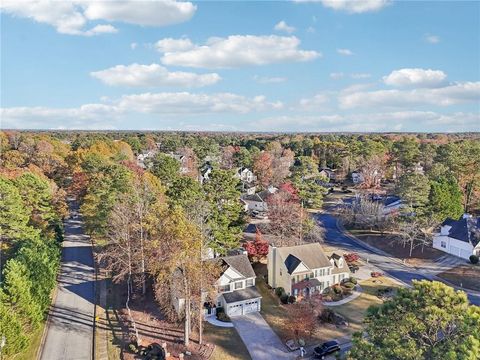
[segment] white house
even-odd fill
[[[238,168],[236,172],[235,176],[243,182],[249,184],[255,181],[257,179],[256,178],[252,171],[247,168]]]
[[[383,210],[383,214],[386,215],[393,215],[398,213],[405,205],[403,201],[400,197],[396,196],[387,196],[383,201],[383,206],[384,204]]]
[[[255,274],[248,258],[247,255],[243,255],[226,256],[219,259],[222,263],[223,271],[217,283],[217,298],[214,306],[207,306],[207,314],[215,315],[215,309],[222,306],[226,314],[231,317],[260,311],[261,307],[261,296],[255,286]]]
[[[355,171],[351,173],[352,180],[354,184],[358,184],[363,183],[364,179],[364,178],[361,172]]]
[[[187,173],[189,169],[188,168],[188,159],[185,155],[174,153],[167,153],[166,155],[171,157],[178,161],[180,164],[180,173],[183,174]]]
[[[213,170],[213,167],[209,164],[208,163],[200,170],[199,179],[200,183],[202,184],[210,179],[208,178]]]
[[[143,168],[146,168],[147,166],[146,161],[149,159],[151,159],[156,155],[157,151],[155,150],[150,150],[146,152],[142,152],[142,153],[137,155],[137,165]]]
[[[272,288],[282,287],[288,295],[303,296],[308,296],[312,294],[319,293],[326,288],[335,284],[339,283],[343,280],[350,277],[350,271],[343,256],[333,253],[329,255],[326,254],[319,243],[309,243],[300,245],[287,247],[276,247],[270,244],[267,258],[268,278],[268,283]]]
[[[269,187],[268,189],[254,194],[245,194],[241,196],[241,200],[245,205],[245,211],[253,211],[264,212],[268,211],[267,200],[268,196],[274,194],[278,189],[274,187]]]
[[[468,259],[473,254],[480,256],[480,218],[475,219],[471,215],[465,214],[459,219],[455,221],[449,218],[442,223],[440,232],[435,235],[433,239],[433,248],[440,250],[464,259]]]

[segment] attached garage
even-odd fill
[[[231,317],[244,315],[248,313],[260,311],[261,305],[261,296],[258,292],[256,288],[253,286],[244,289],[222,294],[224,302],[224,306],[226,314]]]

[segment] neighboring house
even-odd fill
[[[238,168],[236,172],[236,177],[240,179],[242,182],[250,184],[256,180],[256,178],[252,171],[247,168]]]
[[[326,178],[330,181],[335,181],[336,179],[336,174],[334,171],[334,170],[327,168],[323,168],[319,170],[319,175]]]
[[[386,215],[392,215],[397,214],[404,205],[403,201],[400,197],[396,196],[387,196],[383,201],[383,206],[384,204],[383,210],[383,214]]]
[[[468,259],[473,254],[480,256],[480,218],[474,218],[470,215],[464,214],[460,219],[455,221],[449,218],[444,221],[441,226],[440,232],[434,235],[432,247],[437,249],[464,259]]]
[[[137,165],[145,169],[147,166],[146,161],[149,159],[151,159],[156,155],[157,151],[153,150],[149,150],[149,151],[141,153],[142,154],[137,155]]]
[[[359,184],[363,183],[364,179],[362,174],[360,172],[356,171],[355,171],[351,173],[351,177],[354,184]]]
[[[251,211],[266,212],[268,211],[267,200],[268,196],[275,193],[278,189],[274,187],[269,187],[268,189],[254,194],[246,194],[241,196],[241,200],[245,205],[245,211]]]
[[[215,301],[205,302],[205,316],[215,315],[217,308],[222,307],[228,316],[237,316],[260,311],[261,307],[261,296],[255,285],[255,280],[256,276],[246,253],[238,255],[228,256],[207,260],[205,261],[220,261],[220,265],[222,269],[221,275],[216,284],[217,295]],[[185,302],[183,296],[179,293],[174,293],[172,298],[175,309],[179,314],[183,311]]]
[[[272,288],[282,287],[288,295],[301,296],[307,297],[313,294],[319,293],[328,287],[341,282],[342,280],[350,277],[350,271],[343,256],[333,253],[328,256],[323,250],[319,243],[311,243],[301,245],[286,247],[276,247],[270,244],[267,258],[268,278],[268,283]]]
[[[201,184],[209,180],[209,177],[212,171],[213,171],[213,167],[208,163],[200,169],[199,180]]]

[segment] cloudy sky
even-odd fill
[[[480,2],[438,1],[338,0],[192,2],[166,1],[37,1],[1,0],[1,128],[57,129],[119,129],[253,131],[414,131],[428,132],[480,131]]]

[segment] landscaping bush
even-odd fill
[[[358,261],[360,257],[359,256],[357,253],[348,253],[343,255],[344,258],[347,263],[352,263]]]
[[[284,304],[287,304],[289,299],[289,296],[287,294],[283,293],[280,297],[280,301]]]
[[[288,303],[291,304],[295,303],[296,301],[296,297],[292,295],[291,294],[288,298]]]
[[[219,321],[226,322],[230,322],[230,318],[223,312],[218,313],[218,311],[216,315],[216,316]]]
[[[469,258],[469,261],[473,264],[478,264],[479,262],[479,257],[476,255],[472,254]]]
[[[329,308],[325,308],[321,313],[319,316],[320,321],[327,323],[332,323],[334,320],[335,316],[335,312]]]
[[[336,285],[332,287],[333,292],[337,295],[341,295],[343,293],[342,288],[338,285]]]
[[[216,314],[220,313],[224,313],[224,308],[222,307],[217,307],[216,310]]]
[[[285,292],[284,288],[282,287],[277,287],[275,290],[275,294],[279,297],[281,297]]]
[[[350,282],[354,284],[355,286],[358,282],[357,279],[355,277],[351,277],[347,280]]]
[[[342,286],[348,289],[353,289],[355,286],[356,285],[351,282],[348,281],[344,283],[343,282]]]

